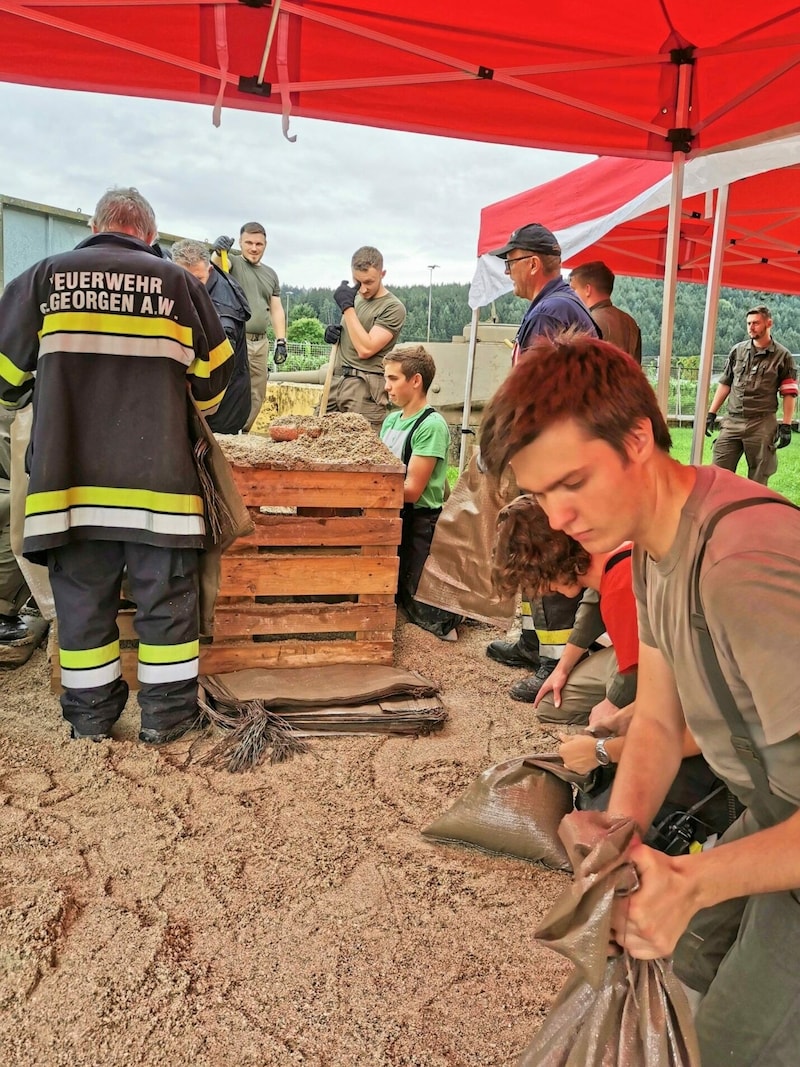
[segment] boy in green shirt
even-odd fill
[[[383,442],[406,466],[398,596],[398,601],[413,622],[443,638],[456,639],[455,628],[461,617],[416,601],[414,596],[428,554],[445,495],[450,436],[446,420],[427,403],[427,394],[436,371],[433,358],[422,345],[394,349],[384,359],[384,379],[390,402],[398,408],[387,416],[379,432]]]

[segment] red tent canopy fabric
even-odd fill
[[[729,186],[720,284],[732,287],[800,295],[800,137],[790,137],[756,146],[697,157],[686,163],[679,229],[677,281],[707,283],[709,277],[716,197],[713,192],[722,185]],[[541,221],[560,237],[565,267],[600,258],[617,274],[654,278],[664,278],[668,219],[670,167],[668,163],[605,158],[587,164],[559,178],[482,209],[477,251],[482,255],[505,243],[512,230],[528,221]],[[488,285],[500,285],[497,295],[510,289],[507,277],[500,278],[501,265],[490,256],[480,262],[476,280],[484,269]]]
[[[59,0],[38,4],[0,0],[0,80],[74,89],[191,101],[222,106],[282,112],[286,128],[294,115],[518,145],[668,160],[676,148],[703,151],[761,136],[778,128],[800,129],[800,8],[794,0],[768,0],[747,4],[725,0],[606,0],[601,9],[576,0],[568,7],[507,0],[499,13],[474,0],[455,5],[443,0],[378,0],[366,5],[347,0],[185,0],[169,3],[147,0]]]

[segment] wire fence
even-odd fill
[[[330,346],[323,344],[315,344],[308,342],[287,342],[288,358],[282,365],[272,368],[281,372],[308,371],[316,370],[327,363],[330,355]]]
[[[698,387],[699,357],[694,356],[675,359],[671,362],[668,398],[667,417],[682,422],[690,422],[694,419]],[[716,380],[723,370],[727,359],[725,354],[714,355],[712,367],[712,375],[711,386],[706,406],[710,401],[716,387]],[[648,359],[644,358],[643,368],[654,389],[658,379],[658,360],[654,358]]]

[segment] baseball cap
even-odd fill
[[[513,232],[505,245],[488,253],[494,256],[505,258],[512,249],[521,249],[545,255],[561,255],[561,249],[553,233],[544,226],[538,223],[529,223],[520,227]]]

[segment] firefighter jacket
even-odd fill
[[[87,239],[71,251],[46,258],[15,278],[0,297],[0,403],[9,408],[21,407],[33,397],[33,426],[28,456],[29,481],[22,553],[34,562],[45,563],[47,550],[77,540],[133,541],[162,547],[203,547],[205,528],[203,503],[188,430],[187,384],[202,411],[216,411],[233,369],[232,349],[203,284],[134,236],[102,232]]]

